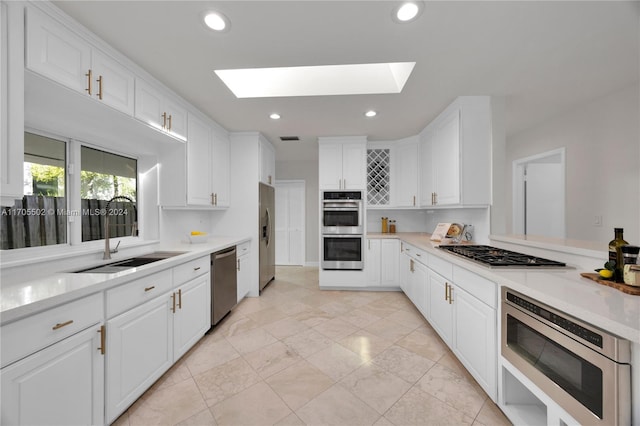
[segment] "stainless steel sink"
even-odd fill
[[[174,252],[160,251],[123,260],[76,271],[74,273],[116,273],[131,269],[179,255],[186,253],[184,252]]]

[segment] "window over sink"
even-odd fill
[[[137,159],[109,152],[73,141],[29,131],[25,133],[23,198],[15,200],[13,204],[0,207],[0,250],[8,250],[79,243],[104,239],[104,226],[106,214],[110,215],[110,237],[137,236],[139,219],[137,213],[138,178]],[[75,179],[74,168],[80,174],[79,179]],[[117,196],[118,200],[108,201]]]

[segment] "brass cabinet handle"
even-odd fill
[[[410,259],[410,272],[414,273],[412,272],[414,272],[414,263],[413,259]]]
[[[421,254],[417,253],[416,252],[416,256],[421,257]]]
[[[97,332],[100,333],[100,346],[98,349],[103,356],[105,354],[106,344],[105,346],[106,340],[106,328],[103,324]]]
[[[167,122],[168,120],[168,125],[167,130],[169,130],[170,131],[172,127],[172,115],[170,115],[172,114],[168,115]]]
[[[154,286],[149,286],[151,287],[147,287],[143,290],[146,292],[153,290],[156,287]]]
[[[90,68],[87,73],[85,75],[88,79],[88,86],[85,90],[87,91],[89,95],[92,95],[92,71]]]
[[[61,328],[71,324],[75,321],[72,320],[70,320],[63,323],[57,323],[54,327],[53,325],[52,330],[57,330]]]
[[[214,205],[218,206],[217,205],[217,193],[214,193]]]
[[[413,206],[416,206],[416,197],[414,194],[413,199]]]
[[[192,269],[195,271],[197,271],[201,269],[201,267],[196,267]]]
[[[182,296],[181,289],[179,289],[178,292],[178,309],[182,309]]]
[[[176,296],[175,292],[171,294],[172,300],[172,313],[175,313],[176,311]]]
[[[211,193],[211,204],[214,205],[215,205],[214,197],[214,193]]]
[[[448,284],[449,283],[445,282],[445,300],[448,301],[448,293],[449,291]]]
[[[98,84],[98,97],[101,101],[103,98],[103,88],[102,90],[103,82],[103,76],[100,75],[97,80]]]
[[[163,123],[162,128],[165,129],[166,129],[167,119],[167,113],[165,112],[163,112],[162,117],[163,119]]]

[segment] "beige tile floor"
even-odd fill
[[[246,298],[213,330],[198,343],[117,420],[116,425],[367,425],[510,425],[508,421],[468,373],[407,298],[400,292],[319,291],[317,268],[279,267],[274,281],[264,290],[259,298]]]

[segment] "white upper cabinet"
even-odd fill
[[[189,139],[187,143],[187,203],[194,205],[214,205],[214,198],[211,190],[211,129],[206,123],[190,114],[188,120],[188,127]]]
[[[91,65],[91,47],[87,42],[77,35],[39,10],[32,8],[26,8],[26,66],[30,69],[53,80],[81,93],[88,93],[88,76]]]
[[[135,117],[144,122],[158,129],[165,131],[171,135],[185,141],[187,137],[187,109],[174,99],[159,89],[148,83],[140,78],[137,78],[135,88]]]
[[[214,126],[212,122],[197,117],[193,114],[189,114],[188,119],[187,164],[186,202],[188,206],[229,207],[229,139],[226,133]]]
[[[488,206],[491,200],[491,111],[490,96],[465,96],[458,98],[420,134],[421,163],[423,168],[421,176],[421,206]]]
[[[366,137],[337,137],[335,138],[319,138],[319,185],[320,189],[332,190],[366,190]]]
[[[394,145],[394,150],[392,153],[392,198],[392,204],[399,207],[417,207],[419,204],[418,179],[419,139],[417,135],[403,140],[397,141]]]
[[[460,164],[459,160],[460,146],[460,117],[459,110],[456,109],[444,117],[437,127],[431,148],[433,162],[432,160],[433,180],[434,204],[451,205],[460,203]]]
[[[29,69],[53,80],[80,93],[84,93],[126,114],[133,115],[134,107],[134,74],[119,63],[91,45],[75,33],[37,9],[26,8],[26,64]]]
[[[398,207],[418,207],[420,202],[418,190],[419,184],[419,155],[420,145],[418,135],[404,139],[390,142],[377,142],[369,143],[367,147],[367,207],[393,208]]]
[[[230,171],[229,167],[230,161],[230,143],[228,134],[225,131],[213,129],[212,134],[212,148],[211,171],[211,190],[214,200],[214,206],[219,207],[229,207],[230,203]]]
[[[134,75],[127,69],[114,60],[105,55],[99,51],[94,49],[92,53],[92,76],[95,80],[90,94],[108,105],[129,115],[134,115]]]
[[[260,153],[260,181],[269,185],[275,185],[275,150],[271,143],[262,137],[260,137],[259,149]]]
[[[23,166],[24,154],[24,117],[25,113],[24,102],[24,28],[23,9],[19,2],[0,2],[0,196],[3,205],[13,205],[14,200],[22,198],[24,186]]]

